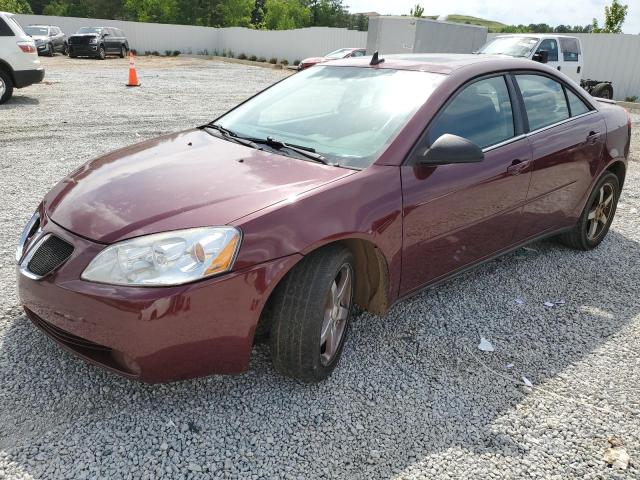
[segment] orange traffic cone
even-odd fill
[[[127,86],[130,87],[137,87],[141,85],[138,80],[136,71],[135,67],[134,56],[132,52],[129,52],[129,76]]]

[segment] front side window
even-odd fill
[[[514,120],[511,102],[507,86],[503,75],[474,82],[459,93],[454,98],[437,117],[428,134],[428,140],[429,146],[443,134],[453,134],[467,139],[484,149],[514,137]]]
[[[569,118],[569,111],[565,97],[563,86],[558,82],[548,77],[540,75],[517,75],[516,79],[522,94],[528,119],[529,127],[531,131],[536,130],[559,122]]]
[[[328,158],[330,162],[352,168],[365,168],[373,163],[406,123],[425,102],[445,77],[435,73],[386,69],[320,66],[300,72],[277,84],[220,118],[216,123],[240,136],[261,139],[269,137],[294,145],[310,148]]]
[[[543,50],[548,52],[548,61],[552,61],[557,62],[558,60],[558,47],[556,39],[546,39],[541,42],[539,48],[538,46],[537,53]]]

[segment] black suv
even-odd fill
[[[117,55],[123,58],[127,55],[129,48],[128,40],[125,35],[120,29],[111,27],[83,27],[75,34],[68,38],[68,49],[69,57],[74,58],[80,56],[85,56],[105,59],[107,55]]]

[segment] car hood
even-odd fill
[[[137,236],[171,230],[204,226],[223,225],[282,201],[354,173],[350,170],[320,164],[257,150],[214,137],[201,130],[191,130],[161,137],[110,153],[89,162],[70,174],[51,190],[44,199],[44,207],[49,218],[67,230],[96,242],[109,243]]]

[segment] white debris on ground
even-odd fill
[[[629,466],[631,460],[621,440],[613,436],[608,439],[609,447],[605,452],[603,458],[607,465],[620,470],[626,470]]]
[[[480,343],[478,346],[479,349],[484,352],[494,352],[495,349],[493,345],[490,341],[483,337],[481,337]]]
[[[634,116],[632,159],[621,201],[629,207],[618,212],[608,238],[594,252],[575,252],[550,241],[535,243],[525,255],[510,254],[442,285],[400,302],[383,318],[361,313],[354,323],[339,367],[327,383],[302,385],[275,374],[264,346],[255,349],[249,373],[234,377],[217,376],[155,387],[130,381],[87,364],[57,347],[28,322],[20,309],[15,287],[14,247],[21,230],[44,194],[62,177],[96,155],[167,132],[189,128],[208,121],[255,92],[282,78],[280,71],[193,59],[136,59],[142,88],[126,90],[127,60],[71,60],[58,56],[44,59],[49,83],[17,91],[13,100],[0,108],[0,277],[0,479],[166,478],[177,479],[286,479],[329,478],[406,480],[465,478],[638,479],[640,471],[633,461],[640,449],[640,295],[640,222],[629,210],[640,207],[640,116]],[[626,472],[609,466],[602,459],[609,433],[623,440],[630,459]],[[498,347],[493,354],[479,354],[475,348],[482,333]],[[544,301],[567,300],[563,308],[543,308]],[[520,380],[522,374],[545,388],[527,387]],[[524,306],[513,303],[514,296],[527,300]]]

